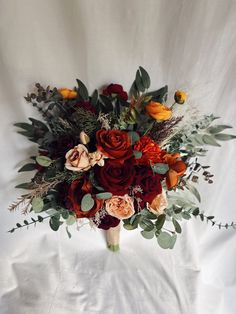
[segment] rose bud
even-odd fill
[[[63,89],[59,89],[58,91],[62,96],[65,99],[73,99],[77,97],[77,92],[73,90],[65,88],[61,88]]]
[[[161,121],[165,121],[170,119],[172,115],[172,110],[166,106],[158,102],[151,101],[151,102],[146,105],[145,109],[148,115],[154,119],[157,120]]]
[[[80,133],[80,139],[81,143],[85,145],[89,143],[90,141],[90,137],[83,131],[81,132]]]
[[[184,104],[184,102],[185,102],[187,98],[187,94],[185,92],[178,90],[175,92],[174,98],[176,103],[180,104]]]

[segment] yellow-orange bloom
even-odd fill
[[[180,104],[184,104],[184,102],[185,102],[187,98],[187,94],[183,91],[177,90],[175,93],[174,98],[176,103]]]
[[[166,154],[163,159],[165,163],[166,163],[169,165],[169,169],[167,173],[166,174],[166,184],[168,189],[171,189],[177,185],[179,177],[183,176],[187,168],[186,164],[181,160],[180,159],[180,154],[178,153],[173,153],[171,154]]]
[[[60,94],[61,94],[64,99],[73,99],[77,97],[77,92],[73,90],[65,88],[60,89],[58,90]]]
[[[148,115],[151,117],[156,120],[163,121],[168,120],[171,118],[172,114],[172,110],[166,106],[158,102],[151,101],[151,102],[146,105],[145,109]]]

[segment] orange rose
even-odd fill
[[[165,121],[170,119],[172,115],[172,110],[166,106],[158,102],[151,101],[151,102],[146,105],[145,109],[148,115],[154,119],[157,120],[161,121]]]
[[[181,104],[182,104],[186,101],[187,97],[187,94],[185,92],[178,90],[175,92],[174,98],[176,103]]]
[[[126,194],[123,196],[113,196],[109,199],[105,201],[105,207],[108,214],[119,219],[127,219],[131,217],[135,212],[134,208],[133,199],[129,196]]]
[[[168,204],[165,190],[163,189],[162,188],[162,193],[157,195],[151,203],[147,205],[147,209],[151,212],[158,216],[158,215],[163,214],[164,209],[168,206]]]
[[[165,176],[166,176],[166,180],[167,188],[170,189],[171,189],[177,185],[179,177],[183,176],[187,168],[186,164],[181,160],[180,159],[180,154],[178,153],[173,153],[171,154],[166,154],[163,159],[164,161],[165,164],[166,162],[169,166],[169,169]]]
[[[61,94],[64,99],[73,99],[77,97],[77,92],[73,90],[65,88],[60,89],[58,90],[60,94]]]
[[[74,180],[71,184],[69,188],[67,200],[68,205],[69,209],[76,213],[76,217],[79,218],[89,218],[94,217],[97,211],[103,206],[104,202],[104,200],[93,197],[94,201],[94,205],[90,210],[86,212],[81,210],[81,203],[82,199],[85,194],[90,193],[92,194],[93,190],[93,188],[90,182],[85,178],[86,179],[82,179]]]
[[[134,147],[134,151],[135,150],[142,152],[142,157],[138,159],[136,159],[136,164],[150,166],[150,163],[154,164],[156,163],[160,163],[162,162],[162,158],[166,153],[166,151],[162,150],[157,143],[147,136],[143,136],[135,143]]]

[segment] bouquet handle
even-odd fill
[[[120,233],[120,223],[119,225],[113,228],[109,228],[109,229],[105,231],[106,235],[107,248],[113,252],[115,252],[119,251],[119,247]]]

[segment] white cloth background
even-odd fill
[[[121,231],[121,253],[114,254],[106,250],[102,231],[91,231],[87,226],[79,232],[71,227],[72,239],[68,239],[64,228],[56,233],[48,229],[47,223],[11,234],[5,232],[17,222],[25,219],[18,213],[12,214],[7,211],[7,207],[21,192],[13,189],[16,183],[24,181],[26,174],[19,174],[16,180],[16,172],[22,162],[36,151],[37,147],[16,133],[12,124],[17,121],[25,121],[29,115],[37,118],[37,113],[24,101],[23,96],[32,89],[35,82],[60,87],[74,87],[76,77],[84,81],[91,92],[98,87],[111,82],[119,82],[129,89],[138,66],[142,65],[150,73],[153,89],[168,83],[171,91],[178,88],[187,90],[190,96],[187,106],[197,105],[205,114],[212,112],[222,117],[221,121],[236,126],[236,31],[236,1],[232,0],[69,0],[0,0],[0,118],[1,132],[0,177],[1,201],[0,234],[1,251],[0,258],[0,314],[68,314],[77,313],[126,314],[153,313],[168,314],[232,314],[236,312],[235,231],[219,231],[197,221],[185,223],[182,234],[173,251],[162,251],[154,241],[144,240],[137,232]],[[235,185],[236,169],[235,165],[236,141],[223,144],[221,149],[210,150],[205,162],[212,165],[211,171],[215,174],[214,185],[203,184],[200,188],[203,200],[202,207],[207,213],[216,215],[221,220],[235,220]]]

